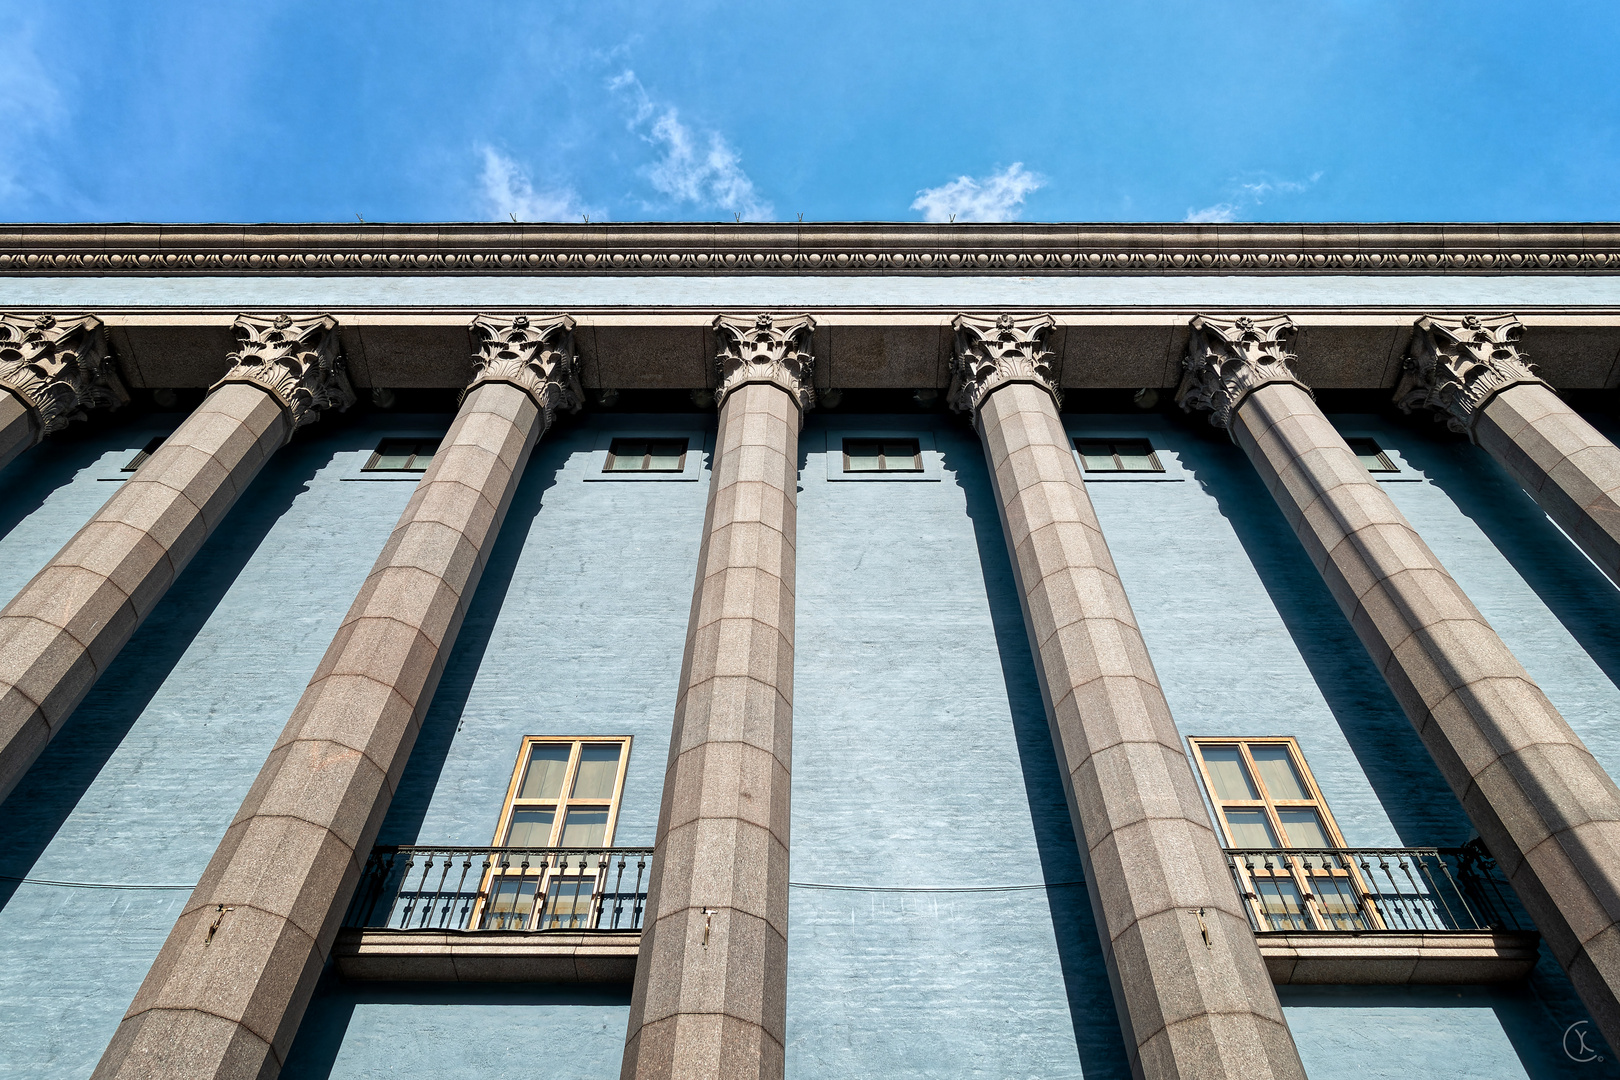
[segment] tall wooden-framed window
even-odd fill
[[[530,736],[523,741],[495,831],[493,847],[510,849],[494,857],[484,887],[485,905],[479,925],[486,929],[564,929],[588,925],[601,891],[602,852],[612,844],[632,742],[629,737],[585,738]],[[570,849],[561,853],[536,849]]]
[[[1376,918],[1371,905],[1363,902],[1365,891],[1350,859],[1342,854],[1345,842],[1297,743],[1292,737],[1232,738],[1190,738],[1200,772],[1247,900],[1255,905],[1264,925],[1276,930],[1369,929]]]

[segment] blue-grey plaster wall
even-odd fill
[[[1469,823],[1243,453],[1199,418],[1069,415],[1071,433],[1148,436],[1180,481],[1090,483],[1091,496],[1182,735],[1295,735],[1349,845],[1453,845],[1471,836]],[[1348,415],[1333,418],[1346,435],[1372,435],[1404,468],[1383,486],[1580,732],[1598,735],[1592,748],[1605,760],[1603,718],[1616,696],[1607,635],[1616,617],[1602,599],[1615,591],[1480,451],[1422,426]],[[1529,985],[1516,988],[1282,988],[1280,996],[1309,1072],[1316,1078],[1432,1075],[1490,1077],[1612,1075],[1613,1061],[1575,1065],[1560,1049],[1565,1027],[1587,1016],[1557,965],[1545,956]],[[1545,564],[1526,581],[1515,567],[1532,553]]]
[[[89,1074],[380,549],[412,489],[409,483],[351,481],[375,445],[378,431],[363,422],[312,426],[273,458],[0,810],[0,1017],[0,1077],[79,1078]],[[0,478],[0,507],[37,506],[0,541],[0,584],[14,591],[116,490],[105,481],[149,435],[124,432],[77,446],[60,461],[37,455],[27,469]],[[22,879],[121,886],[25,883]]]
[[[616,432],[709,431],[713,417],[602,415],[564,422],[535,447],[378,840],[381,844],[490,844],[522,739],[525,735],[632,736],[631,755],[614,843],[619,846],[653,845],[708,490],[707,467],[681,481],[602,481],[596,446]],[[628,987],[586,992],[509,988],[380,988],[349,985],[328,977],[312,1002],[283,1075],[289,1080],[397,1075],[485,1076],[514,1074],[543,1065],[547,1076],[604,1078],[618,1075],[628,1017]]]
[[[787,1074],[795,1080],[854,1076],[1127,1077],[1118,1025],[983,453],[964,423],[930,416],[840,418],[813,414],[804,431],[798,519],[794,753],[787,1040]],[[927,433],[936,441],[938,482],[827,482],[827,433],[841,427]]]

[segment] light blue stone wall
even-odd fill
[[[363,422],[312,426],[272,459],[0,810],[0,1077],[76,1079],[89,1074],[253,779],[409,496],[412,484],[349,481],[369,456],[379,434]],[[134,426],[84,441],[37,448],[0,474],[0,584],[8,599],[115,490],[118,468],[154,433]],[[163,885],[180,888],[98,888],[65,883],[131,886]]]
[[[1456,845],[1473,835],[1469,822],[1243,453],[1201,418],[1067,415],[1071,433],[1148,436],[1177,480],[1094,482],[1088,487],[1182,735],[1294,735],[1349,845]],[[1420,421],[1393,423],[1365,415],[1332,418],[1346,436],[1373,436],[1404,468],[1383,486],[1611,772],[1617,768],[1611,720],[1620,697],[1614,683],[1615,590],[1483,452]],[[1443,1075],[1497,1078],[1618,1075],[1613,1061],[1575,1064],[1561,1050],[1565,1027],[1588,1016],[1546,951],[1529,985],[1505,988],[1280,988],[1280,997],[1309,1072],[1316,1079]]]
[[[563,421],[537,445],[514,498],[379,838],[381,844],[490,845],[524,735],[633,737],[615,845],[651,847],[654,840],[708,490],[706,466],[682,481],[601,480],[601,448],[614,435],[696,431],[691,452],[705,458],[713,417],[603,415]],[[286,1080],[412,1075],[454,1077],[521,1075],[539,1069],[546,1077],[607,1079],[618,1074],[628,1018],[629,987],[595,988],[396,986],[343,984],[329,973],[312,1003],[284,1071]]]

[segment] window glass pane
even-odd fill
[[[885,471],[915,471],[920,469],[918,445],[917,440],[887,440],[882,443]]]
[[[1288,748],[1280,745],[1258,745],[1250,744],[1250,751],[1259,772],[1261,780],[1271,798],[1277,800],[1305,800],[1310,798],[1291,762]]]
[[[1256,878],[1254,884],[1259,903],[1268,921],[1270,930],[1301,930],[1309,928],[1297,887],[1293,882],[1285,879],[1272,879]]]
[[[549,845],[555,814],[553,809],[515,810],[507,834],[505,846],[518,847],[544,847]]]
[[[1382,450],[1376,440],[1369,438],[1353,438],[1346,441],[1361,463],[1370,472],[1398,472],[1399,470]]]
[[[845,439],[844,444],[844,452],[846,456],[846,472],[881,471],[880,453],[880,443],[874,440],[865,440]]]
[[[1259,796],[1252,783],[1236,746],[1205,746],[1201,751],[1218,800],[1257,800]]]
[[[1154,462],[1150,444],[1144,440],[1133,440],[1116,443],[1115,448],[1121,463],[1121,471],[1162,471]]]
[[[1348,878],[1331,878],[1317,877],[1312,879],[1312,887],[1317,899],[1318,908],[1330,929],[1347,930],[1363,930],[1369,928],[1360,910],[1358,899]]]
[[[408,467],[415,447],[413,441],[391,440],[382,440],[378,447],[375,460],[371,467],[375,470],[402,470]]]
[[[617,776],[620,753],[620,746],[616,744],[586,744],[583,749],[571,797],[577,799],[611,799]]]
[[[561,929],[588,928],[595,882],[592,878],[553,878],[550,885],[540,924],[541,929]]]
[[[120,469],[124,472],[135,472],[164,442],[164,436],[159,436],[152,439]]]
[[[417,443],[415,453],[410,467],[417,471],[425,471],[433,459],[440,444],[440,440],[428,440]]]
[[[498,878],[494,879],[485,913],[484,925],[486,929],[517,930],[524,929],[529,914],[533,908],[536,890],[536,879],[513,876],[505,879]]]
[[[1225,813],[1232,839],[1232,846],[1240,848],[1274,848],[1278,846],[1272,832],[1271,827],[1262,810],[1228,809]]]
[[[611,444],[606,471],[642,471],[648,448],[647,440],[625,440],[615,439]]]
[[[683,464],[682,458],[687,451],[687,441],[683,439],[679,440],[666,440],[653,440],[649,445],[650,458],[649,471],[680,471]]]
[[[606,827],[608,812],[606,808],[594,809],[574,808],[567,812],[563,828],[560,846],[589,848],[601,846],[605,838]]]
[[[1077,441],[1076,444],[1082,459],[1083,466],[1086,471],[1119,471],[1114,459],[1112,446],[1109,442],[1093,441]]]
[[[1332,847],[1315,810],[1308,808],[1278,808],[1278,815],[1283,825],[1289,846],[1311,848]]]
[[[533,745],[525,777],[517,798],[555,800],[560,796],[572,745],[567,743],[542,743]]]

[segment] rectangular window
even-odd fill
[[[684,438],[627,438],[612,440],[603,472],[683,472],[689,441]]]
[[[432,460],[441,442],[440,438],[388,438],[381,441],[362,471],[373,472],[425,472]]]
[[[628,763],[630,738],[525,738],[496,829],[493,846],[504,850],[493,854],[482,889],[483,910],[475,924],[484,929],[520,930],[575,929],[592,927],[596,903],[602,892],[606,861],[600,853],[611,845]]]
[[[126,464],[121,467],[121,472],[134,472],[165,442],[166,436],[157,436],[148,441],[143,448],[136,453]]]
[[[1350,438],[1346,441],[1361,463],[1371,473],[1387,472],[1400,472],[1399,468],[1381,448],[1377,441],[1371,438]]]
[[[1075,439],[1075,446],[1081,457],[1084,472],[1165,472],[1149,441],[1145,439]]]
[[[843,443],[844,473],[922,472],[923,468],[918,440],[902,438],[845,438]]]
[[[1377,927],[1371,904],[1363,905],[1364,887],[1351,859],[1340,852],[1345,843],[1294,738],[1272,738],[1196,738],[1190,740],[1205,787],[1216,809],[1218,823],[1234,866],[1261,926],[1273,930],[1357,930]]]

